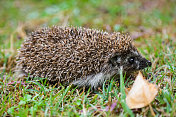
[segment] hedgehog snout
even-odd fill
[[[150,68],[152,64],[152,62],[148,60],[147,63],[147,64]]]
[[[151,67],[152,63],[152,62],[144,58],[140,61],[139,69],[143,69],[147,67]]]

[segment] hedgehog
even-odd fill
[[[29,76],[31,78],[46,78],[48,81],[56,83],[62,83],[67,85],[71,84],[75,85],[79,87],[90,87],[94,89],[101,85],[106,81],[110,79],[115,76],[119,75],[120,68],[123,68],[123,73],[131,73],[151,66],[152,63],[141,55],[136,48],[132,43],[132,40],[129,34],[117,32],[108,33],[108,32],[95,29],[84,28],[82,27],[54,26],[52,27],[42,28],[38,29],[30,34],[25,40],[21,46],[16,60],[17,64],[16,66],[18,77],[25,77]]]

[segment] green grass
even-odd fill
[[[174,0],[166,1],[163,0],[159,1],[135,0],[132,2],[128,0],[101,0],[84,0],[80,1],[72,0],[65,1],[59,0],[15,0],[1,0],[0,15],[0,95],[0,116],[25,116],[29,115],[34,116],[38,115],[41,116],[118,116],[152,116],[148,106],[141,109],[130,110],[124,101],[125,97],[124,86],[129,86],[134,82],[126,78],[124,80],[121,74],[121,82],[109,81],[107,85],[103,85],[100,90],[93,92],[90,90],[79,89],[68,86],[64,87],[61,85],[58,87],[51,86],[44,82],[30,81],[14,82],[15,76],[14,78],[15,57],[20,46],[26,36],[32,31],[39,27],[57,25],[67,25],[80,26],[105,30],[109,32],[115,31],[130,32],[135,39],[135,44],[143,55],[153,63],[152,67],[148,68],[143,71],[144,75],[152,82],[157,84],[159,88],[159,92],[156,98],[151,104],[156,116],[176,116],[176,45],[176,21],[176,3]]]

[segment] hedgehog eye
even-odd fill
[[[133,64],[135,60],[135,57],[130,57],[128,60],[130,64]]]

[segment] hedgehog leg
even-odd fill
[[[76,85],[79,87],[91,87],[91,89],[97,89],[97,87],[102,85],[106,80],[110,78],[110,76],[109,75],[105,75],[102,73],[97,73],[99,74],[87,76],[86,78],[80,79],[76,81],[75,81],[71,84]]]

